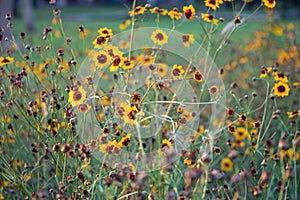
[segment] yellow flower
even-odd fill
[[[169,12],[165,9],[163,9],[159,7],[154,7],[156,8],[150,9],[150,11],[152,14],[157,13],[162,14],[160,15],[165,15]]]
[[[237,148],[244,147],[245,146],[245,142],[237,140],[238,141],[234,141],[231,146],[233,148]]]
[[[212,8],[214,10],[216,10],[218,8],[220,7],[218,6],[224,2],[221,0],[205,0],[205,6]]]
[[[184,164],[185,164],[190,168],[194,168],[196,166],[196,162],[195,161],[188,158],[185,158],[184,160]]]
[[[118,143],[119,148],[120,147],[127,146],[129,144],[131,136],[129,135],[131,134],[127,134],[126,136],[121,139]]]
[[[262,0],[264,4],[267,8],[274,8],[276,4],[276,1],[274,0]]]
[[[288,84],[287,84],[283,82],[278,82],[278,84],[277,82],[273,88],[274,92],[275,95],[280,97],[284,97],[289,95],[290,88],[289,88]]]
[[[93,60],[96,66],[100,68],[103,68],[109,65],[110,64],[112,59],[110,55],[105,51],[100,51],[98,52],[93,52]]]
[[[126,20],[119,25],[119,29],[123,30],[127,28],[131,23],[131,20]]]
[[[172,72],[171,74],[174,79],[181,79],[183,74],[184,74],[185,71],[183,70],[181,65],[174,64],[173,67]]]
[[[265,68],[261,70],[260,77],[261,78],[265,78],[272,69],[270,66],[269,68]]]
[[[131,106],[127,103],[126,102],[122,102],[119,107],[118,105],[116,108],[116,113],[117,117],[121,117],[123,120],[125,124],[135,124],[137,123],[136,116],[138,114],[138,110],[137,110],[136,106]]]
[[[84,102],[86,98],[86,92],[81,85],[80,87],[79,87],[75,89],[71,89],[68,95],[69,95],[68,102],[72,104],[72,106],[77,106],[84,103]]]
[[[104,153],[113,154],[120,154],[120,150],[118,146],[118,142],[117,144],[116,140],[112,140],[105,144],[100,144],[100,149],[99,147],[100,152]]]
[[[194,5],[190,5],[188,6],[184,6],[183,9],[185,17],[189,20],[192,20],[195,16],[195,12],[196,12],[194,7],[192,6]]]
[[[113,60],[111,65],[109,69],[110,69],[110,72],[114,72],[118,70],[119,68],[119,67],[123,66],[125,59],[124,57],[116,55],[116,56],[113,57]]]
[[[218,25],[218,20],[214,18],[214,16],[210,14],[203,14],[202,12],[201,16],[202,14],[202,19],[207,22],[210,22],[216,25]]]
[[[231,158],[223,158],[221,161],[221,170],[226,171],[232,171],[233,167],[233,162],[229,159]]]
[[[2,116],[1,120],[3,124],[4,123],[10,123],[11,122],[11,118],[7,116]]]
[[[190,47],[190,45],[194,43],[194,35],[190,34],[186,34],[182,35],[182,41],[184,46],[188,48]]]
[[[125,60],[123,66],[122,66],[124,70],[129,70],[133,68],[134,67],[134,63],[133,60]]]
[[[291,31],[294,29],[294,24],[293,23],[289,23],[287,26],[287,28],[290,32]]]
[[[286,150],[286,155],[292,160],[296,160],[294,159],[299,160],[300,156],[299,152],[296,151],[295,153],[293,150],[293,148],[288,148],[290,149]]]
[[[273,33],[278,36],[282,36],[284,29],[282,26],[271,26],[269,27],[272,32]]]
[[[165,139],[162,141],[162,145],[161,148],[163,152],[168,149],[173,149],[173,148],[172,144],[169,140]]]
[[[106,27],[102,28],[101,27],[98,31],[99,35],[108,38],[106,37],[111,37],[113,33],[112,34],[112,29],[109,29]]]
[[[237,128],[233,134],[237,140],[244,140],[248,135],[248,134],[247,130],[243,127],[238,127],[240,128]]]
[[[281,72],[273,72],[275,82],[276,81],[280,81],[286,83],[288,83],[288,79],[287,76],[283,75],[285,74]]]
[[[146,11],[146,8],[142,6],[137,6],[135,9],[128,12],[129,16],[137,15],[142,14]]]
[[[151,40],[155,43],[159,45],[162,45],[167,43],[168,41],[168,37],[166,33],[160,29],[158,29],[154,31],[151,36]]]
[[[54,33],[54,36],[57,38],[61,37],[61,32],[58,30],[57,29]]]
[[[166,64],[162,63],[158,63],[157,68],[157,72],[160,77],[163,77],[167,75],[168,70],[168,66]]]
[[[13,63],[14,62],[14,58],[7,56],[8,57],[3,58],[5,57],[0,57],[0,66],[1,66]]]
[[[108,38],[104,36],[97,36],[97,37],[93,42],[94,48],[98,48],[99,49],[103,48],[104,44],[106,44],[108,40]]]
[[[242,64],[246,63],[248,61],[247,57],[243,56],[241,58],[240,56],[239,62]]]
[[[170,10],[168,14],[171,19],[175,19],[178,20],[182,17],[182,13],[178,11],[178,9],[177,8],[173,8],[171,11]]]
[[[62,20],[61,17],[56,16],[56,18],[55,16],[52,20],[52,24],[56,25],[57,24],[61,23]]]
[[[40,64],[38,65],[33,67],[33,73],[37,75],[36,76],[40,79],[38,80],[43,80],[45,79],[47,75],[47,71],[46,71],[44,66],[46,65],[44,64]]]
[[[287,113],[289,118],[294,118],[292,117],[300,116],[300,110],[294,110],[296,111],[288,112]]]

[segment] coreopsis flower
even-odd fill
[[[98,48],[99,49],[103,48],[104,44],[106,44],[108,42],[108,38],[104,36],[100,36],[102,35],[98,36],[97,37],[93,42],[94,48]]]
[[[240,127],[236,129],[233,133],[233,134],[237,140],[245,140],[243,139],[247,138],[248,134],[247,130],[243,127]]]
[[[215,19],[213,15],[209,14],[203,14],[202,12],[201,16],[202,14],[202,19],[207,22],[214,23],[212,24],[218,25],[218,21],[220,20]]]
[[[130,134],[127,134],[126,136],[121,139],[118,143],[119,148],[120,147],[127,146],[130,142],[130,138],[131,138]]]
[[[114,56],[112,60],[113,60],[112,63],[109,68],[110,70],[110,72],[114,72],[118,70],[119,68],[123,66],[124,62],[126,59],[124,57],[116,55],[117,56]]]
[[[98,52],[93,52],[93,60],[96,66],[100,68],[103,68],[109,65],[110,64],[112,59],[110,55],[105,51],[100,51]]]
[[[168,14],[171,19],[176,19],[177,20],[181,19],[182,15],[182,13],[178,11],[178,9],[177,8],[173,8],[171,11],[170,10]]]
[[[8,56],[6,57],[0,57],[0,66],[1,66],[13,63],[14,62],[14,58]]]
[[[127,28],[131,23],[131,20],[126,20],[119,25],[119,29],[123,30]]]
[[[101,27],[98,31],[99,35],[108,38],[106,37],[111,37],[113,33],[112,30],[113,29],[109,29],[106,27],[102,28]]]
[[[168,72],[168,68],[167,64],[163,63],[158,63],[157,66],[157,72],[160,77],[162,77],[166,76]]]
[[[203,80],[203,76],[200,71],[195,71],[193,76],[194,80],[198,82],[199,83],[201,83]]]
[[[289,87],[287,83],[281,82],[279,82],[275,84],[273,88],[274,92],[274,95],[281,97],[284,97],[289,95],[290,88]]]
[[[167,43],[168,41],[168,37],[166,33],[160,29],[158,29],[154,31],[151,36],[151,40],[155,43],[159,45],[162,45]]]
[[[150,11],[152,14],[157,13],[163,15],[164,15],[168,14],[168,10],[158,7],[154,7],[156,8],[150,9]]]
[[[188,5],[190,6],[185,6],[183,7],[184,15],[188,20],[192,20],[195,16],[195,12],[196,12],[194,7],[192,6],[194,5]]]
[[[220,4],[224,3],[223,2],[223,0],[205,0],[205,6],[212,8],[213,10],[217,10],[215,9],[219,8]]]
[[[173,67],[171,75],[174,79],[181,79],[183,74],[184,74],[185,71],[183,70],[181,65],[174,64]]]
[[[226,171],[232,171],[233,167],[233,163],[230,158],[223,158],[221,161],[221,170]]]
[[[288,83],[288,79],[286,75],[283,74],[285,73],[279,72],[273,72],[275,82],[276,81],[280,81],[286,83]]]
[[[122,66],[123,69],[125,70],[129,70],[133,68],[134,66],[134,61],[132,60],[125,60]]]
[[[182,41],[184,46],[188,48],[189,46],[190,48],[190,45],[194,43],[194,35],[190,34],[185,34],[183,35],[182,36]]]
[[[71,89],[68,95],[69,96],[68,101],[73,106],[77,106],[84,103],[84,102],[86,98],[86,92],[81,85],[80,87]]]
[[[288,112],[287,113],[289,118],[294,118],[292,117],[300,116],[300,110],[294,110],[296,111]]]
[[[274,8],[276,4],[276,1],[274,0],[262,0],[262,1],[267,8]]]
[[[142,14],[146,11],[146,7],[142,6],[137,6],[135,9],[128,12],[129,16],[138,15]]]

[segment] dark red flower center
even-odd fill
[[[189,41],[189,35],[183,35],[182,37],[183,43],[185,43]]]
[[[6,58],[4,58],[2,62],[3,63],[9,63],[10,61]]]
[[[201,73],[200,72],[196,72],[194,76],[196,80],[200,81],[201,79],[202,81],[202,77],[203,78]]]
[[[106,63],[107,59],[107,56],[103,54],[101,54],[97,56],[97,60],[99,64],[103,64]]]
[[[210,0],[209,3],[209,4],[216,5],[216,1],[214,0]]]
[[[212,15],[208,15],[208,19],[211,20],[213,20],[214,17]]]
[[[277,74],[278,78],[284,78],[286,76],[281,72]]]
[[[98,37],[97,40],[97,44],[99,44],[100,45],[105,43],[105,37]]]
[[[127,116],[129,117],[127,118],[134,120],[135,118],[135,113],[136,115],[137,111],[132,110],[134,111],[130,111]]]
[[[161,33],[157,33],[155,37],[156,39],[162,41],[164,38],[163,34]]]
[[[192,15],[192,12],[189,8],[188,10],[184,12],[184,16],[185,15],[187,19],[190,19]]]
[[[173,73],[174,76],[179,76],[180,74],[180,69],[176,68],[177,69],[174,69],[172,73]]]
[[[282,86],[278,86],[277,88],[280,93],[286,92],[284,91],[286,90],[284,86],[280,85]]]
[[[139,7],[137,8],[135,8],[134,12],[137,13],[142,9]]]
[[[77,91],[75,92],[74,92],[73,96],[73,100],[76,101],[80,100],[82,97],[82,93],[78,91]]]
[[[113,64],[113,66],[118,66],[120,64],[121,60],[118,56],[114,59]]]
[[[127,60],[124,62],[125,66],[129,66],[130,65],[130,61]]]

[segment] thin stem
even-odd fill
[[[133,9],[132,20],[131,18],[132,24],[131,28],[130,41],[129,52],[128,57],[128,59],[130,62],[131,54],[133,39],[134,32],[135,20],[135,15],[134,11],[136,6],[136,0],[133,0],[132,11]]]

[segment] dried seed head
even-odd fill
[[[6,13],[5,18],[6,20],[10,20],[11,18],[11,14],[10,13]]]
[[[238,17],[235,17],[234,23],[236,24],[240,24],[241,22],[240,17],[236,16]]]

